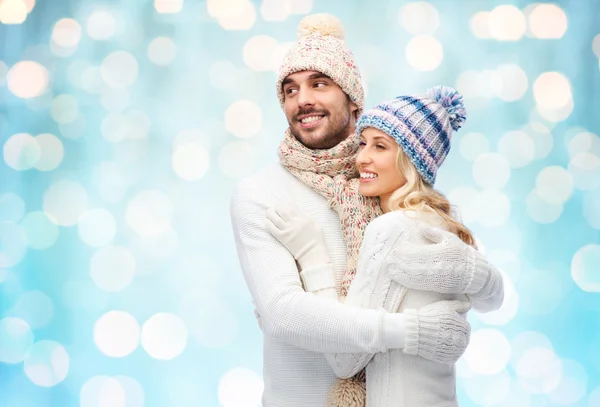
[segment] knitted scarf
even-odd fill
[[[347,252],[347,262],[341,286],[342,294],[344,298],[355,275],[364,231],[368,223],[382,213],[379,204],[378,198],[364,197],[358,193],[359,180],[355,162],[359,143],[358,137],[352,135],[331,149],[325,150],[312,150],[304,146],[293,136],[289,127],[279,148],[280,162],[295,176],[305,184],[327,198],[330,207],[336,211],[340,219]]]

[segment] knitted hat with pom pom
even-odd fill
[[[278,97],[282,107],[285,100],[282,87],[283,80],[291,74],[302,71],[316,71],[326,75],[339,85],[342,89],[358,107],[358,115],[362,112],[364,101],[364,93],[360,73],[355,63],[353,55],[345,46],[345,35],[342,23],[335,17],[329,14],[324,13],[310,15],[303,18],[299,24],[297,32],[298,40],[287,53],[279,70],[276,84]]]
[[[437,171],[449,152],[452,132],[461,128],[465,122],[467,113],[464,105],[462,96],[455,89],[445,86],[436,86],[420,96],[400,96],[390,101],[384,102],[365,112],[358,120],[356,131],[360,135],[365,128],[372,127],[378,129],[395,139],[427,183],[433,186],[435,182]]]

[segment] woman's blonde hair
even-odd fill
[[[464,225],[454,219],[451,215],[451,210],[452,206],[446,197],[425,182],[412,162],[399,145],[396,161],[397,169],[407,182],[404,185],[392,193],[388,201],[389,210],[413,210],[417,212],[429,212],[439,215],[443,220],[449,231],[457,235],[462,241],[471,246],[476,247],[475,239],[469,229]]]

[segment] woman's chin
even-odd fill
[[[366,185],[359,185],[358,191],[360,195],[367,197],[372,197],[379,196],[379,194],[376,190],[375,188],[371,188],[370,186]]]

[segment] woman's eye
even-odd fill
[[[385,149],[385,146],[380,144],[379,143],[376,147],[380,149]]]

